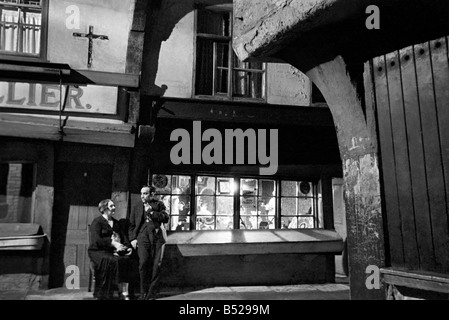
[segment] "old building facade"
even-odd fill
[[[88,225],[97,214],[96,204],[104,198],[111,198],[117,206],[116,218],[126,220],[132,206],[140,203],[140,188],[146,184],[153,184],[170,212],[169,235],[163,279],[164,286],[185,286],[287,284],[335,281],[336,255],[342,255],[344,239],[344,206],[342,202],[342,166],[332,114],[313,83],[298,69],[281,61],[246,63],[233,52],[234,19],[232,2],[219,0],[191,1],[62,1],[42,0],[0,4],[2,12],[0,107],[0,237],[8,241],[11,234],[20,240],[15,248],[4,246],[0,253],[10,262],[1,266],[0,281],[5,287],[19,278],[40,288],[64,286],[67,266],[79,266],[82,286],[88,282],[89,261],[86,254]],[[46,243],[24,245],[43,233]],[[340,258],[337,268],[344,269]],[[336,222],[341,228],[335,232]]]

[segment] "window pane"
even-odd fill
[[[303,229],[301,228],[306,228],[306,229],[310,228],[314,228],[314,218],[312,217],[298,217],[298,228]]]
[[[257,214],[257,204],[256,199],[258,199],[254,196],[250,196],[246,195],[248,196],[242,196],[240,202],[241,200],[241,215],[250,214]]]
[[[309,182],[301,182],[299,183],[299,187],[300,195],[303,196],[312,196],[312,184]]]
[[[283,216],[290,216],[297,215],[296,206],[297,198],[281,198],[281,211]]]
[[[297,196],[297,182],[293,181],[282,181],[281,184],[281,188],[282,196]]]
[[[258,218],[258,223],[259,229],[275,229],[275,216],[265,216],[263,215]]]
[[[217,208],[217,215],[226,215],[233,216],[234,212],[234,201],[233,197],[229,197],[221,196],[216,198]]]
[[[179,217],[177,225],[171,224],[170,231],[190,231],[190,217],[185,217],[185,220],[181,220],[181,218]]]
[[[218,178],[217,189],[217,195],[233,195],[235,187],[234,180],[233,178]]]
[[[219,230],[232,230],[234,226],[234,220],[232,216],[217,216],[217,224],[216,229]]]
[[[6,4],[4,3],[0,4],[0,10],[1,14],[0,21],[0,50],[14,52],[38,55],[40,52],[42,25],[42,14],[41,1],[29,1],[25,0],[21,1],[25,6],[16,3],[16,1]]]
[[[282,229],[297,229],[298,227],[298,218],[295,216],[283,216],[281,220],[281,223]]]
[[[168,175],[158,174],[156,174],[152,176],[152,184],[156,189],[156,194],[161,194],[159,195],[166,194],[171,194],[171,188],[172,176]]]
[[[227,43],[217,43],[217,55],[216,66],[219,67],[228,68],[229,62],[229,44]]]
[[[240,220],[240,229],[247,230],[258,229],[257,220],[257,216],[253,215],[241,215]]]
[[[212,216],[200,216],[202,217],[197,217],[197,221],[196,228],[198,230],[215,230],[215,218]]]
[[[257,73],[241,71],[234,71],[234,90],[233,92],[234,96],[244,97],[251,98],[264,98],[263,79],[263,73]]]
[[[231,25],[230,12],[214,12],[207,10],[198,10],[197,15],[197,27],[198,33],[202,33],[223,36],[230,36]]]
[[[218,68],[216,71],[217,82],[216,85],[216,93],[219,94],[225,94],[227,95],[229,90],[228,89],[228,70]]]
[[[34,168],[34,164],[10,163],[2,163],[0,166],[0,223],[31,223],[31,207],[33,187]]]
[[[178,197],[173,195],[172,200],[171,214],[170,223],[170,230],[190,230],[190,196],[181,195]],[[179,202],[175,199],[179,198]]]
[[[262,216],[268,216],[266,215],[274,216],[276,212],[276,197],[272,197],[267,201],[262,199],[265,199],[263,198],[259,198],[258,207],[259,214]]]
[[[216,178],[214,177],[199,176],[198,178],[197,176],[196,187],[196,194],[199,195],[215,195],[216,183]]]
[[[257,194],[257,188],[258,184],[256,179],[241,179],[241,192],[240,194],[244,196],[249,196],[251,195],[256,196]]]
[[[297,211],[299,215],[303,215],[312,214],[313,212],[313,199],[311,198],[299,198],[298,201],[298,211]]]
[[[276,196],[276,182],[273,180],[259,180],[259,196],[271,198],[271,197]]]
[[[211,196],[201,196],[197,197],[197,215],[199,216],[204,215],[202,216],[214,215],[215,213],[215,197]]]
[[[195,95],[213,95],[213,70],[214,66],[213,61],[214,61],[213,50],[213,41],[206,39],[198,38],[197,41],[196,73]]]
[[[172,203],[171,198],[173,198],[169,195],[159,195],[159,200],[163,202],[166,208],[166,212],[170,214],[171,212]]]
[[[235,53],[234,52],[233,66],[234,68],[245,69],[260,70],[264,70],[264,66],[262,62],[244,62],[240,61]]]

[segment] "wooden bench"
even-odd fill
[[[423,271],[417,271],[394,268],[382,268],[380,271],[382,279],[386,286],[388,300],[396,299],[401,296],[396,287],[397,286],[426,291],[449,294],[449,275]]]

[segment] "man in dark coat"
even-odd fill
[[[160,268],[162,260],[163,246],[166,242],[161,225],[169,222],[169,216],[166,211],[166,207],[162,201],[157,200],[154,187],[144,186],[141,190],[141,198],[143,203],[133,207],[130,217],[129,232],[129,240],[133,248],[137,250],[139,261],[140,284],[141,292],[141,299],[154,299],[157,293],[160,274]]]

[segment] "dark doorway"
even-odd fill
[[[74,265],[80,269],[80,283],[82,287],[87,285],[89,266],[89,260],[87,255],[88,235],[87,231],[88,226],[99,213],[97,207],[100,201],[111,197],[112,187],[112,165],[102,164],[57,163],[55,174],[55,198],[52,228],[50,267],[50,287],[52,288],[64,286],[66,277],[65,271],[67,266]]]

